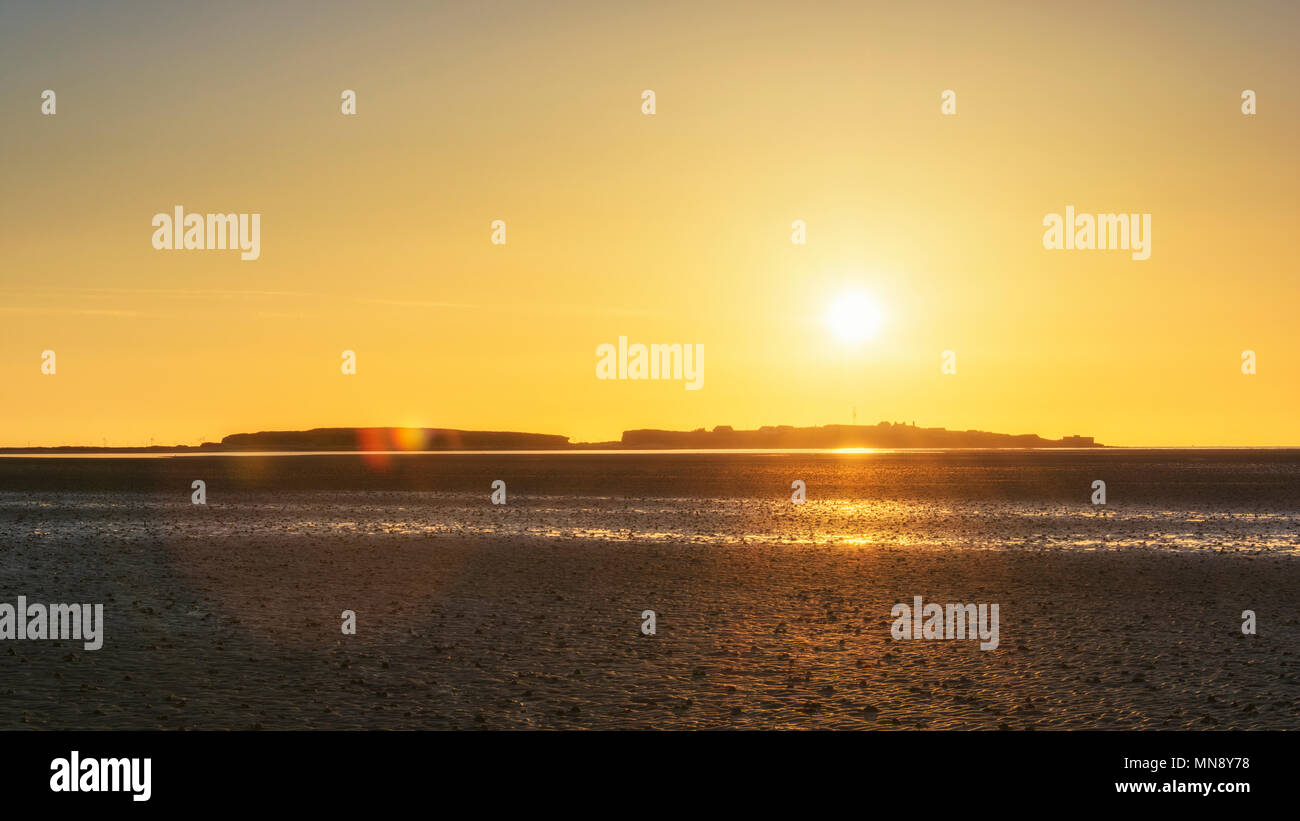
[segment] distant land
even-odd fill
[[[975,430],[953,431],[942,428],[922,428],[914,424],[882,422],[874,426],[832,425],[812,427],[766,426],[753,430],[735,430],[729,426],[683,431],[645,429],[625,431],[617,442],[572,443],[567,436],[515,432],[475,431],[435,428],[319,428],[303,431],[270,431],[232,434],[215,443],[197,445],[118,447],[67,446],[48,447],[0,448],[0,453],[214,453],[260,451],[326,451],[349,452],[392,451],[625,450],[734,449],[943,448],[1061,448],[1104,447],[1087,436],[1067,436],[1053,441],[1034,434],[1002,434]]]

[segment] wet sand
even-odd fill
[[[809,523],[842,519],[851,500],[813,502],[796,513],[751,499],[745,525],[787,533],[788,541],[688,541],[652,532],[525,536],[467,522],[570,515],[573,504],[593,520],[644,521],[629,511],[657,511],[652,527],[729,510],[733,500],[657,498],[628,477],[606,476],[606,497],[517,495],[504,509],[487,504],[487,482],[475,502],[426,490],[281,491],[211,482],[208,507],[189,505],[187,484],[164,495],[127,487],[34,492],[0,488],[0,601],[104,602],[104,649],[85,652],[78,641],[0,641],[0,727],[89,729],[512,728],[1169,729],[1300,729],[1300,567],[1293,514],[1259,501],[1293,485],[1294,465],[1274,469],[1240,465],[1197,500],[1146,498],[1143,505],[1163,516],[1125,519],[1122,548],[1109,545],[1117,525],[1085,506],[986,499],[991,519],[956,504],[967,495],[958,482],[891,480],[899,512],[866,542],[850,527],[832,544],[800,540]],[[920,595],[928,602],[999,603],[1000,647],[982,652],[975,641],[892,640],[890,608]],[[965,547],[925,541],[966,522]],[[75,467],[92,485],[112,483],[106,468]],[[984,540],[1018,527],[1024,538],[991,549]],[[763,469],[743,474],[757,488],[785,475],[784,465],[759,482]],[[1258,613],[1258,635],[1241,634],[1241,612]],[[657,612],[657,635],[641,634],[641,612]],[[342,635],[340,613],[356,611],[357,635]]]
[[[22,557],[41,584],[27,586],[28,600],[106,600],[106,647],[91,653],[70,642],[7,641],[1,645],[0,726],[74,728],[1013,728],[1300,728],[1296,591],[1300,586],[1300,562],[1285,557],[1148,553],[1004,553],[910,548],[629,545],[574,541],[501,544],[392,535],[365,540],[192,541],[130,549],[83,546],[75,568],[67,552]],[[981,652],[973,641],[894,641],[890,636],[890,607],[918,595],[939,602],[999,602],[1000,648]],[[1241,635],[1241,610],[1259,613],[1259,635]],[[357,612],[358,634],[341,635],[340,612]],[[640,613],[657,611],[657,635],[642,635]]]

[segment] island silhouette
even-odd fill
[[[920,448],[1083,448],[1104,447],[1089,436],[1068,436],[1053,440],[1034,434],[1008,434],[973,430],[958,431],[883,421],[875,425],[765,426],[752,430],[736,430],[728,425],[684,431],[649,429],[626,430],[618,441],[572,442],[568,436],[504,431],[477,431],[440,428],[378,427],[347,427],[231,434],[218,441],[196,445],[117,447],[72,446],[0,448],[0,453],[188,453],[325,451],[330,452],[423,451],[596,450],[662,450]]]

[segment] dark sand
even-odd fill
[[[968,494],[938,466],[910,485],[894,476],[897,542],[852,543],[856,530],[841,543],[685,543],[644,533],[582,538],[431,532],[429,522],[463,525],[465,501],[400,484],[339,495],[310,490],[311,476],[277,495],[251,471],[240,486],[182,465],[176,476],[209,475],[209,507],[190,506],[188,481],[164,497],[140,489],[142,471],[173,470],[130,463],[115,469],[77,464],[65,491],[20,491],[21,471],[0,464],[0,601],[103,601],[107,621],[104,649],[89,653],[78,642],[0,641],[0,728],[111,728],[1013,728],[1300,729],[1300,560],[1292,548],[1238,549],[1214,517],[1261,543],[1295,543],[1294,502],[1280,521],[1265,515],[1294,479],[1295,465],[1223,467],[1219,486],[1196,489],[1197,468],[1181,491],[1143,501],[1143,509],[1168,509],[1202,538],[1187,549],[1105,547],[1111,525],[1086,505],[1037,516],[1034,505],[1060,505],[1051,491],[1027,510],[1012,498],[1042,465],[1021,465],[1005,501],[984,500],[1035,544],[1035,531],[1087,532],[1089,548],[986,548],[975,525],[969,548],[926,545],[926,522],[939,520]],[[997,602],[1001,613],[1000,648],[982,652],[974,641],[893,641],[889,608],[918,595],[935,602]],[[602,480],[619,495],[581,503],[595,521],[662,504],[651,481],[628,472]],[[521,494],[509,512],[486,504],[489,478],[511,464],[484,465],[466,484],[481,488],[481,516],[544,517],[583,490],[563,487],[555,498]],[[758,463],[740,484],[763,488],[788,472]],[[711,514],[716,502],[701,494],[700,510],[670,508],[679,519]],[[340,634],[340,611],[357,611],[358,635]],[[640,613],[657,611],[658,635],[642,636]],[[1258,613],[1258,636],[1240,633],[1244,609]],[[39,484],[60,468],[38,467],[25,474]],[[786,519],[771,525],[797,535],[804,524]],[[795,515],[836,519],[816,504]],[[830,470],[819,463],[796,466],[807,477]],[[669,477],[690,472],[675,462],[662,464]],[[1125,527],[1168,527],[1170,517]],[[1084,480],[1096,470],[1066,466]],[[897,522],[929,510],[911,527]]]

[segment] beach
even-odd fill
[[[1194,453],[471,455],[328,456],[0,460],[0,600],[104,603],[104,645],[93,652],[74,641],[0,640],[0,726],[7,728],[782,729],[1298,729],[1300,540],[1296,506],[1300,458],[1294,451]],[[970,640],[892,639],[890,609],[917,596],[929,602],[998,603],[1001,642],[991,651]],[[1089,503],[1090,481],[1104,474],[1110,495],[1105,507]],[[190,504],[190,480],[207,481],[207,505]],[[507,504],[489,503],[494,477],[509,484]],[[807,482],[807,504],[789,502],[793,479]],[[356,635],[340,631],[345,609],[356,613]],[[1241,632],[1246,609],[1257,614],[1256,635]],[[655,612],[655,634],[642,633],[645,610]]]

